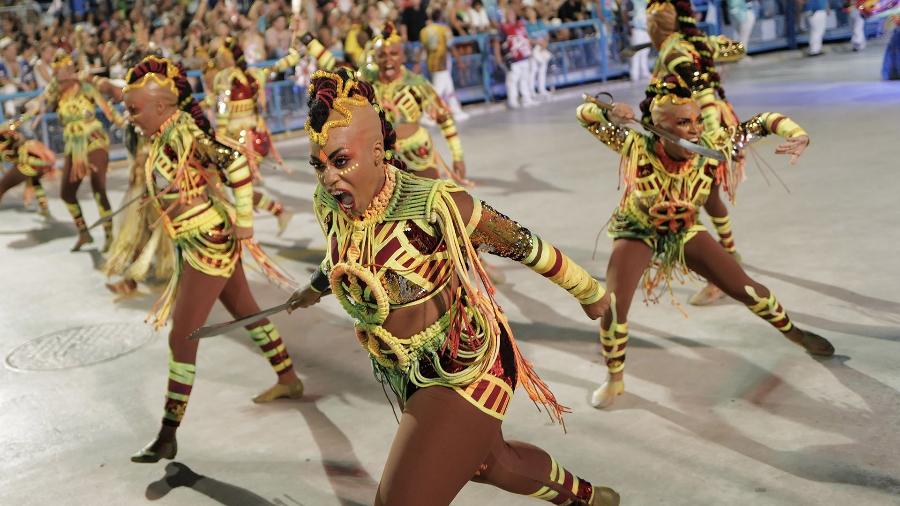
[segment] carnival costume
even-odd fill
[[[267,102],[265,86],[270,76],[284,71],[296,65],[300,59],[300,55],[294,48],[290,48],[288,54],[269,67],[248,68],[241,48],[235,38],[228,36],[216,52],[228,52],[234,64],[217,72],[213,79],[212,89],[205,99],[205,105],[214,107],[216,122],[216,138],[222,142],[243,149],[255,178],[259,182],[259,162],[271,154],[277,165],[284,168],[283,160],[275,147],[265,120]],[[279,234],[283,232],[292,214],[285,211],[284,204],[261,192],[254,193],[254,208],[267,212],[279,218]]]
[[[740,122],[732,106],[726,99],[715,63],[737,61],[745,55],[746,49],[742,44],[722,36],[708,36],[697,28],[693,10],[689,0],[653,0],[648,3],[648,16],[671,5],[677,16],[677,29],[666,38],[659,47],[650,82],[664,81],[668,76],[674,76],[681,86],[691,90],[693,99],[700,105],[706,131],[713,132],[721,127],[732,128],[738,126]],[[739,259],[734,239],[730,217],[727,208],[721,200],[717,188],[712,191],[706,208],[723,248]],[[710,285],[691,298],[691,303],[703,305],[716,299],[716,293]],[[739,173],[735,175],[734,184],[743,179],[743,163],[735,166]],[[725,188],[726,192],[733,194],[733,189]]]
[[[329,287],[347,313],[354,318],[357,340],[369,354],[378,380],[388,384],[404,408],[415,411],[431,396],[454,395],[475,408],[477,423],[503,419],[517,383],[521,384],[535,402],[543,405],[554,419],[560,420],[565,409],[520,353],[507,320],[493,296],[494,290],[475,251],[479,248],[521,262],[564,288],[583,304],[598,302],[606,292],[597,280],[547,242],[477,199],[469,219],[465,219],[455,197],[468,197],[461,188],[447,181],[421,178],[402,170],[403,162],[392,156],[394,133],[383,109],[376,106],[375,93],[368,84],[354,80],[343,70],[338,73],[316,71],[310,89],[310,118],[306,127],[313,144],[325,147],[330,129],[351,126],[354,108],[374,105],[380,114],[385,141],[384,184],[360,219],[349,216],[322,181],[327,161],[312,160],[321,180],[314,196],[315,212],[327,242],[326,254],[308,289],[322,293]],[[618,504],[617,494],[615,502],[602,502],[616,493],[594,486],[561,468],[545,452],[535,449],[534,460],[543,466],[552,461],[550,476],[543,476],[523,461],[521,469],[506,470],[511,475],[530,475],[528,483],[535,488],[520,492],[558,504]],[[445,312],[410,337],[396,336],[389,330],[391,314],[436,300],[448,300]],[[409,483],[414,478],[400,471],[380,497],[385,504],[406,504],[404,488],[420,486],[425,478]],[[386,466],[386,476],[417,458],[403,450],[400,457]],[[495,470],[486,460],[474,479],[493,483]],[[451,419],[462,415],[447,406],[460,406],[450,398],[441,419]],[[323,120],[322,104],[340,114],[337,119]],[[459,441],[459,453],[472,450],[464,439]]]
[[[41,182],[42,177],[54,170],[55,155],[47,146],[36,140],[26,138],[19,130],[21,122],[6,122],[0,130],[0,162],[7,163],[13,166],[0,180],[0,198],[11,188],[23,182],[27,184],[26,195],[33,193],[41,213],[46,217],[50,217],[47,197]]]
[[[150,273],[156,280],[166,280],[171,279],[175,271],[174,247],[171,238],[162,227],[155,226],[160,220],[160,214],[149,206],[147,201],[137,201],[141,196],[148,194],[145,179],[145,164],[149,154],[150,142],[133,132],[127,135],[135,136],[128,187],[122,201],[126,207],[122,212],[118,228],[103,268],[104,274],[109,277],[121,276],[124,282],[136,287],[135,283],[145,281]],[[118,292],[116,284],[110,284],[108,288]]]
[[[635,288],[640,282],[647,300],[655,302],[659,295],[657,289],[664,286],[671,295],[671,281],[684,279],[694,269],[686,252],[687,245],[701,236],[703,240],[696,245],[710,264],[703,264],[704,274],[715,274],[715,283],[728,295],[746,304],[750,310],[767,321],[791,340],[802,346],[811,354],[829,356],[835,350],[826,340],[810,332],[796,329],[783,307],[769,290],[749,278],[731,256],[718,253],[703,241],[710,237],[696,216],[716,183],[733,195],[738,171],[733,168],[742,157],[741,153],[752,142],[773,133],[787,139],[805,136],[805,131],[791,119],[777,113],[761,113],[734,127],[721,127],[711,131],[705,129],[700,139],[703,145],[725,154],[728,161],[723,162],[697,154],[685,160],[674,160],[664,151],[662,141],[612,123],[606,112],[593,102],[586,102],[577,109],[578,122],[600,141],[621,155],[620,174],[624,194],[609,223],[608,232],[616,245],[621,241],[640,241],[648,250],[633,247],[617,257],[614,246],[607,279],[617,278],[609,287],[615,299],[601,326],[601,342],[610,375],[621,373],[624,369],[628,333],[627,314]],[[666,81],[651,84],[642,107],[645,121],[652,122],[650,111],[669,102],[678,105],[691,102],[692,92],[671,77]],[[596,392],[593,402],[596,406],[608,405],[614,397],[624,391],[624,383],[618,378]],[[698,262],[696,251],[692,261]]]
[[[432,171],[435,175],[442,172],[455,179],[461,180],[455,171],[442,160],[427,129],[420,123],[425,115],[437,122],[448,145],[454,163],[463,162],[464,158],[462,146],[453,116],[448,106],[435,91],[431,83],[423,76],[410,71],[402,66],[397,77],[389,82],[382,81],[375,65],[362,73],[374,88],[378,102],[393,125],[409,124],[419,126],[413,133],[397,140],[397,155],[406,162],[407,169],[416,172]],[[402,40],[393,24],[388,23],[383,32],[375,37],[372,44],[373,53],[393,44],[402,44]]]
[[[159,217],[154,225],[175,244],[175,270],[164,293],[154,306],[151,318],[158,329],[174,314],[172,329],[170,333],[169,379],[160,438],[131,458],[136,462],[155,462],[162,458],[173,458],[177,450],[174,434],[184,415],[194,380],[197,342],[187,339],[190,333],[203,324],[215,299],[220,299],[229,311],[239,318],[258,311],[244,275],[241,254],[244,249],[248,250],[271,281],[290,286],[292,281],[274,265],[252,239],[238,240],[236,230],[253,227],[252,175],[245,156],[239,151],[217,142],[197,102],[192,99],[190,86],[179,66],[163,58],[149,56],[127,73],[125,93],[137,90],[151,82],[170,91],[177,99],[179,107],[151,137],[142,177],[152,214]],[[300,397],[303,385],[294,374],[291,359],[275,326],[266,319],[249,326],[248,331],[280,379],[292,379],[279,384],[256,398],[256,402],[266,402],[279,397]],[[220,180],[233,189],[234,204],[221,192]]]
[[[66,161],[65,176],[61,189],[61,195],[74,221],[79,233],[79,240],[73,250],[78,250],[83,244],[91,241],[77,196],[77,189],[83,179],[90,176],[93,194],[101,218],[109,216],[111,211],[105,186],[108,161],[109,138],[95,111],[98,106],[106,118],[118,126],[124,125],[124,120],[92,83],[76,77],[62,86],[55,77],[39,97],[35,98],[33,103],[43,110],[48,107],[56,111],[63,129],[64,153]],[[74,65],[71,57],[60,50],[55,57],[51,67],[57,71]],[[112,221],[103,224],[106,237],[104,251],[108,250],[112,241]]]

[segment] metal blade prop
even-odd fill
[[[110,214],[106,216],[102,217],[88,227],[88,231],[89,230],[93,229],[107,222],[111,221],[114,217],[122,212],[126,209],[131,205],[140,200],[145,196],[142,194],[125,203],[118,209]]]
[[[191,333],[187,338],[191,340],[215,336],[226,333],[237,328],[244,327],[273,315],[284,311],[290,308],[290,301],[286,302],[258,312],[245,317],[230,321],[206,326],[200,328]],[[321,295],[323,297],[331,293],[331,289],[327,288]]]
[[[648,125],[632,120],[625,123],[625,125],[633,129],[643,129],[671,142],[675,143],[688,150],[706,157],[715,159],[721,161],[725,161],[725,157],[721,152],[696,144],[684,139],[680,138],[673,134],[653,125]],[[605,110],[611,110],[613,106],[609,103],[603,101],[591,95],[585,94],[583,96],[584,100],[592,103]]]
[[[189,334],[188,339],[197,339],[204,338],[226,333],[231,330],[246,326],[288,309],[290,305],[289,301],[261,311],[245,317],[231,321],[202,327]]]

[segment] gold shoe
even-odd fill
[[[71,250],[71,252],[76,252],[80,251],[83,246],[87,244],[93,243],[93,239],[91,235],[87,232],[80,232],[76,243]]]
[[[174,459],[177,453],[177,441],[173,439],[172,441],[161,441],[157,438],[146,446],[139,452],[131,456],[131,461],[135,463],[155,463],[162,459],[166,459],[170,460]]]
[[[826,339],[812,332],[797,328],[802,334],[799,340],[789,339],[804,348],[809,354],[817,356],[829,357],[833,355],[835,350],[832,344]]]
[[[620,502],[620,496],[616,491],[608,487],[594,486],[593,489],[592,500],[589,506],[619,506]]]
[[[704,306],[709,305],[722,298],[726,295],[720,289],[712,283],[707,283],[704,287],[688,299],[689,304],[696,306]]]
[[[277,218],[278,229],[276,236],[279,237],[286,231],[289,224],[294,215],[294,213],[285,209],[281,213]]]
[[[137,289],[137,282],[131,279],[123,279],[117,282],[105,284],[106,288],[113,294],[125,296],[133,294]]]
[[[302,397],[304,392],[304,386],[301,380],[297,377],[297,381],[288,385],[277,383],[265,391],[253,398],[253,403],[267,403],[282,398],[298,399]]]
[[[609,378],[600,387],[593,392],[590,403],[594,407],[600,409],[608,407],[612,405],[617,397],[623,394],[625,390],[624,383],[624,379],[616,380]]]

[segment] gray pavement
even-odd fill
[[[813,143],[797,167],[772,154],[776,142],[769,140],[756,147],[790,189],[751,165],[733,214],[736,242],[750,274],[771,288],[798,322],[830,338],[838,350],[834,359],[812,360],[737,303],[723,302],[708,308],[684,307],[688,318],[667,302],[633,306],[626,395],[609,411],[593,410],[586,401],[603,377],[596,328],[569,296],[518,264],[495,258],[508,280],[498,291],[523,349],[572,413],[567,418],[568,433],[553,425],[519,391],[503,426],[507,437],[539,444],[579,476],[618,488],[626,505],[900,505],[900,288],[897,161],[900,124],[900,84],[878,81],[883,46],[874,44],[860,55],[839,50],[811,61],[791,52],[762,56],[723,70],[728,95],[742,118],[768,109],[788,114],[808,129]],[[343,505],[370,504],[397,424],[347,318],[333,299],[303,312],[275,317],[307,387],[306,399],[255,406],[249,399],[275,379],[271,369],[242,331],[202,342],[192,400],[179,436],[180,449],[176,463],[132,464],[127,458],[152,438],[159,425],[166,379],[166,333],[152,334],[142,322],[158,291],[142,286],[140,296],[117,302],[104,288],[96,250],[68,253],[75,234],[60,200],[51,203],[57,222],[46,225],[34,213],[21,210],[21,191],[12,191],[0,206],[0,350],[13,367],[0,368],[0,504],[5,505]],[[604,274],[612,243],[600,232],[618,198],[615,156],[578,127],[573,114],[581,92],[605,89],[636,106],[642,87],[617,83],[560,91],[553,102],[513,113],[486,106],[460,129],[476,195],[530,227],[598,275]],[[302,280],[321,257],[323,242],[309,208],[314,181],[307,167],[305,143],[291,140],[281,144],[294,174],[268,174],[266,187],[298,212],[287,234],[276,239],[274,219],[259,218],[256,235],[289,271]],[[538,504],[482,485],[469,484],[453,504]],[[280,302],[286,295],[252,274],[252,284],[261,306]],[[112,200],[119,203],[127,174],[123,169],[111,175]],[[81,191],[88,222],[97,217],[88,190]],[[682,304],[699,284],[674,290]],[[209,320],[223,321],[227,313],[218,306]]]

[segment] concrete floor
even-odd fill
[[[875,44],[859,55],[839,50],[810,61],[790,52],[764,56],[723,70],[728,93],[742,118],[767,109],[786,113],[810,130],[813,146],[795,168],[773,155],[773,140],[757,146],[791,191],[751,167],[734,215],[737,243],[750,273],[775,291],[798,323],[830,337],[838,351],[834,359],[813,360],[739,305],[726,302],[704,309],[686,307],[689,319],[668,303],[633,307],[627,393],[611,411],[594,411],[586,401],[603,376],[595,327],[568,296],[518,264],[496,259],[508,278],[498,291],[524,349],[562,401],[573,408],[566,435],[518,393],[503,428],[508,437],[539,443],[576,474],[618,488],[626,505],[900,505],[900,308],[896,166],[900,103],[900,84],[878,81],[883,46]],[[397,424],[347,319],[333,299],[303,312],[275,317],[307,385],[307,398],[256,407],[249,399],[274,379],[270,369],[241,331],[203,342],[191,405],[180,433],[177,463],[134,465],[127,458],[154,436],[161,414],[166,372],[166,334],[151,334],[141,322],[157,294],[144,287],[140,296],[116,303],[104,288],[97,252],[68,253],[75,233],[58,198],[51,205],[58,222],[46,225],[34,214],[21,210],[18,190],[0,206],[0,260],[4,280],[0,298],[0,348],[9,363],[53,367],[110,359],[89,366],[38,372],[0,368],[0,505],[121,505],[151,502],[169,505],[370,505]],[[464,123],[462,133],[475,194],[537,231],[600,276],[604,271],[612,243],[600,231],[618,199],[615,156],[578,127],[573,116],[581,91],[610,90],[618,99],[637,104],[642,88],[619,83],[560,92],[556,101],[530,110],[489,112]],[[299,211],[285,237],[275,238],[272,218],[259,219],[256,236],[301,280],[320,257],[323,243],[309,208],[313,186],[302,142],[286,141],[281,149],[296,172],[267,176],[268,189]],[[537,504],[482,485],[469,484],[454,504]],[[278,303],[286,296],[253,275],[254,292],[262,305]],[[115,325],[35,343],[46,334],[102,324]],[[122,169],[111,175],[112,201],[120,201],[126,173]],[[86,189],[81,192],[89,222],[97,216]],[[674,292],[683,302],[696,286],[684,286]],[[226,312],[217,306],[210,321],[224,321]]]

